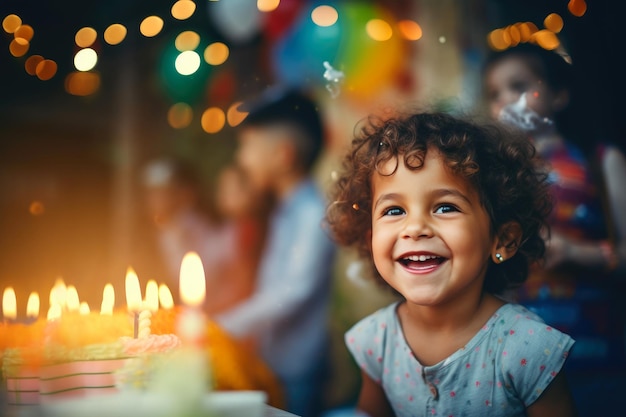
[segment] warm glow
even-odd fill
[[[217,133],[224,127],[226,119],[225,112],[221,109],[216,107],[212,107],[204,111],[201,118],[201,125],[204,131],[208,133]]]
[[[509,36],[511,46],[515,46],[519,44],[521,40],[521,33],[516,25],[512,25],[510,26],[509,26],[505,29]]]
[[[178,0],[172,5],[171,12],[172,17],[178,20],[184,20],[190,18],[194,13],[196,9],[196,5],[193,1],[189,0]]]
[[[175,46],[178,51],[182,52],[196,49],[200,42],[200,36],[197,32],[191,31],[184,31],[177,36],[175,40]]]
[[[563,29],[564,23],[562,17],[556,13],[550,13],[544,20],[544,24],[545,28],[555,33],[559,33]]]
[[[53,78],[57,71],[57,65],[55,61],[48,59],[44,59],[37,65],[36,70],[36,74],[39,79],[44,81]]]
[[[185,128],[191,123],[193,116],[193,111],[190,105],[180,102],[182,103],[176,103],[169,108],[167,118],[169,124],[172,128],[179,129]]]
[[[188,252],[183,258],[180,271],[180,279],[179,283],[180,287],[180,293],[181,299],[186,305],[194,307],[200,306],[205,301],[206,287],[206,283],[204,269],[199,255],[195,252]]]
[[[40,300],[38,292],[31,292],[28,299],[27,303],[26,314],[28,318],[36,318],[39,316],[40,306]]]
[[[22,25],[22,19],[18,16],[14,14],[11,14],[6,16],[3,20],[2,25],[4,30],[8,33],[14,33],[16,29]]]
[[[160,305],[163,309],[168,310],[172,309],[174,306],[173,298],[170,290],[169,289],[166,284],[161,284],[159,287],[159,301]]]
[[[533,34],[537,31],[537,27],[533,24],[530,23],[532,22],[525,22],[521,23],[515,25],[518,29],[520,34],[520,42],[528,42],[531,38]]]
[[[207,63],[215,66],[223,64],[228,58],[230,53],[229,49],[227,45],[221,42],[216,42],[211,44],[205,49],[204,54],[204,58]]]
[[[47,320],[51,321],[60,319],[62,315],[62,309],[60,305],[58,304],[53,304],[55,305],[51,305],[48,311],[47,316]]]
[[[227,112],[227,119],[228,123],[232,128],[238,125],[245,119],[248,114],[247,112],[243,112],[238,109],[242,102],[240,101],[232,104],[229,108]]]
[[[137,312],[141,311],[142,301],[140,285],[137,275],[133,269],[130,266],[127,270],[125,281],[126,297],[127,307],[130,312]]]
[[[495,29],[489,33],[488,38],[488,42],[491,48],[495,50],[504,50],[510,46],[510,38],[508,32],[502,29]]]
[[[93,72],[89,72],[75,71],[77,72],[72,72],[67,75],[65,81],[65,89],[67,93],[77,96],[87,96],[93,94],[99,90],[100,84],[100,74]]]
[[[331,6],[327,5],[322,5],[317,7],[312,11],[311,16],[312,21],[317,25],[324,27],[331,26],[337,22],[338,18],[338,13],[336,9]]]
[[[65,308],[67,300],[67,287],[62,278],[57,278],[50,292],[49,299],[49,306],[58,305],[62,308]]]
[[[6,287],[3,293],[2,310],[4,319],[15,320],[17,317],[17,308],[16,295],[14,289],[11,287]]]
[[[201,61],[200,57],[197,52],[188,50],[180,53],[177,57],[175,61],[175,67],[178,73],[182,75],[190,75],[196,72],[199,68]]]
[[[96,30],[90,27],[83,27],[76,33],[75,38],[75,42],[78,47],[83,48],[87,48],[93,45],[96,40],[97,36]]]
[[[74,57],[74,64],[75,68],[79,71],[89,71],[93,69],[97,63],[98,57],[96,51],[90,48],[85,48],[78,51]]]
[[[34,35],[34,29],[29,25],[25,24],[20,26],[14,31],[14,37],[16,38],[20,38],[25,39],[25,40],[30,42],[32,39]]]
[[[11,54],[15,57],[21,57],[25,55],[30,47],[30,42],[22,38],[15,38],[10,42],[9,46],[9,50]]]
[[[568,9],[570,13],[574,16],[579,17],[583,16],[586,12],[587,8],[587,5],[585,0],[570,0],[568,3]]]
[[[45,213],[45,207],[41,201],[34,201],[29,205],[29,213],[34,216],[39,216]]]
[[[66,301],[67,311],[77,312],[80,306],[80,302],[76,287],[72,285],[67,286]]]
[[[146,285],[145,299],[144,306],[146,309],[153,313],[157,311],[159,307],[159,291],[158,284],[153,280],[149,280]]]
[[[160,17],[156,16],[149,16],[142,21],[140,25],[140,31],[143,36],[148,37],[153,37],[159,34],[163,28],[164,22]]]
[[[125,26],[116,23],[109,26],[105,31],[103,36],[105,41],[106,42],[111,45],[116,45],[122,42],[125,38],[127,34],[127,30]]]
[[[392,37],[393,33],[391,26],[385,20],[379,19],[372,19],[367,22],[366,27],[366,31],[369,37],[377,41],[384,41],[388,40]]]
[[[264,12],[270,12],[278,8],[279,4],[280,4],[280,0],[257,0],[257,7],[259,11]]]
[[[39,63],[44,59],[41,55],[32,55],[26,59],[25,64],[25,69],[28,74],[32,76],[36,75],[36,68]]]
[[[533,38],[537,44],[547,50],[554,50],[559,46],[560,42],[558,38],[554,32],[547,30],[540,30],[533,35]]]
[[[84,315],[86,315],[90,314],[90,308],[87,302],[84,301],[80,303],[79,310],[79,314]]]
[[[417,22],[410,20],[402,20],[397,23],[399,31],[404,38],[411,41],[415,41],[420,39],[423,34],[421,26]]]
[[[115,301],[115,293],[113,285],[107,282],[103,290],[103,294],[101,306],[101,315],[112,315],[114,307]]]

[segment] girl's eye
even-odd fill
[[[438,214],[443,214],[453,212],[457,212],[459,211],[456,206],[449,204],[441,204],[436,208],[435,213]]]
[[[386,208],[383,212],[383,215],[388,216],[396,216],[404,214],[404,210],[398,207],[392,207],[387,209]]]
[[[526,82],[517,81],[519,82],[514,82],[512,85],[512,89],[517,92],[522,93],[527,91],[528,90],[528,86]]]

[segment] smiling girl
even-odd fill
[[[565,378],[559,373],[574,342],[569,336],[554,329],[523,307],[506,301],[501,295],[526,280],[530,263],[542,258],[545,247],[540,233],[552,206],[546,182],[529,141],[497,126],[478,124],[442,113],[418,113],[384,120],[370,118],[353,141],[351,149],[344,161],[343,171],[333,189],[327,220],[335,239],[343,245],[356,247],[372,264],[375,275],[399,294],[402,299],[357,322],[345,335],[346,345],[362,371],[362,383],[357,408],[370,416],[567,416],[575,414]]]

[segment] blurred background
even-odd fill
[[[200,173],[201,188],[210,202],[213,198],[218,172],[229,163],[236,145],[233,130],[245,115],[237,112],[237,104],[272,84],[290,84],[313,90],[326,121],[327,143],[316,173],[322,187],[332,180],[332,174],[358,120],[402,102],[418,103],[461,112],[481,112],[480,67],[488,50],[531,40],[566,52],[573,60],[578,88],[576,106],[582,134],[592,141],[606,138],[623,143],[626,134],[624,126],[623,5],[609,0],[466,0],[327,0],[165,0],[52,1],[3,0],[0,5],[3,26],[0,48],[0,288],[15,287],[19,315],[23,315],[28,294],[34,290],[45,296],[58,277],[76,286],[82,300],[98,307],[105,282],[122,290],[126,269],[132,265],[142,282],[152,279],[164,282],[166,268],[159,256],[151,217],[146,211],[141,178],[144,165],[155,158],[171,155],[186,161]],[[349,274],[341,264],[337,270],[338,282]],[[370,311],[374,304],[364,303],[361,308]]]

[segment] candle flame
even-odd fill
[[[50,291],[49,302],[50,308],[57,303],[63,309],[66,305],[67,291],[67,287],[62,278],[57,278],[54,285]]]
[[[149,280],[146,286],[145,301],[145,308],[153,313],[157,311],[159,307],[159,291],[158,284],[153,280]]]
[[[80,303],[79,310],[79,314],[82,315],[86,315],[90,314],[90,310],[89,306],[87,302],[84,301]]]
[[[27,304],[27,311],[26,313],[28,318],[36,318],[39,316],[40,306],[40,300],[39,296],[37,292],[31,292],[28,299]]]
[[[172,309],[174,306],[173,298],[171,292],[167,286],[166,284],[161,284],[159,287],[159,300],[160,304],[163,309],[168,310]]]
[[[3,313],[3,317],[6,319],[15,320],[17,317],[17,308],[16,295],[13,287],[6,287],[3,294],[2,309]]]
[[[193,307],[200,306],[204,301],[206,293],[206,285],[204,269],[199,255],[195,252],[188,252],[183,258],[181,265],[179,282],[181,299],[186,304]]]
[[[80,303],[79,298],[76,287],[72,285],[68,285],[66,293],[66,306],[68,310],[74,312],[78,311],[80,307]]]
[[[47,314],[47,319],[48,321],[52,321],[60,319],[62,314],[62,308],[60,304],[54,304],[50,306],[50,307]]]
[[[115,302],[115,293],[113,285],[109,283],[107,283],[104,288],[103,292],[103,296],[101,306],[101,310],[100,314],[105,315],[112,315]]]
[[[140,284],[137,275],[131,266],[127,270],[125,283],[127,307],[130,312],[139,312],[141,309],[142,302]]]

